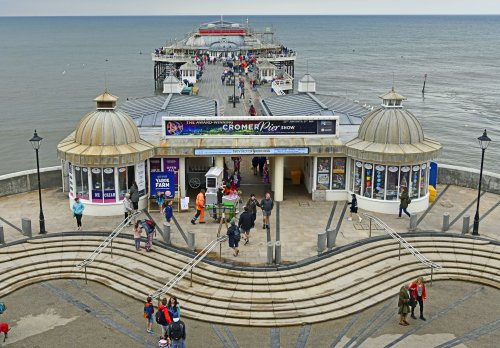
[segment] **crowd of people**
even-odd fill
[[[180,318],[181,314],[180,305],[176,297],[163,298],[157,308],[156,312],[153,304],[153,300],[151,297],[147,297],[144,307],[143,315],[146,320],[146,331],[149,333],[154,334],[153,326],[155,322],[160,326],[161,332],[160,339],[158,343],[159,347],[180,348],[185,348],[186,332],[186,325]]]

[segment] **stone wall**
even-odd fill
[[[32,191],[38,189],[38,181],[36,168],[33,170],[23,171],[0,176],[0,197],[15,194]],[[62,183],[61,166],[54,166],[56,167],[40,168],[40,177],[42,189],[47,188],[62,188]]]
[[[474,169],[463,167],[448,165],[438,164],[438,184],[448,185],[448,184],[470,188],[477,189],[479,181],[479,169]],[[500,174],[489,172],[483,170],[482,185],[482,190],[492,193],[500,194]]]

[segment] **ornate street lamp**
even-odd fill
[[[481,150],[482,148],[482,153],[480,171],[478,190],[477,206],[473,225],[473,231],[472,235],[479,235],[478,231],[479,227],[479,213],[480,199],[482,179],[484,156],[485,151],[489,144],[491,140],[487,135],[486,129],[485,129],[482,136],[478,138],[479,143]]]
[[[39,157],[39,149],[43,138],[39,136],[38,136],[38,135],[35,129],[34,133],[34,136],[29,140],[31,143],[36,153],[37,170],[38,180],[39,201],[40,209],[39,219],[40,229],[40,234],[44,234],[46,233],[45,228],[45,224],[43,211],[42,207],[41,184],[40,176]]]

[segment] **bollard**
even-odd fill
[[[318,231],[317,249],[318,254],[319,254],[325,250],[326,246],[327,235],[326,231],[320,231],[319,233]]]
[[[267,242],[270,242],[271,240],[271,236],[269,224],[266,229],[267,238]]]
[[[414,232],[416,229],[417,228],[418,216],[417,214],[413,214],[410,216],[410,220],[409,231]]]
[[[444,232],[448,231],[450,226],[449,225],[449,212],[448,214],[447,212],[443,214],[443,222],[442,231]]]
[[[28,237],[32,237],[32,233],[31,220],[27,218],[22,218],[22,233],[23,235]]]
[[[276,241],[275,244],[275,262],[278,266],[281,262],[281,243],[280,241]]]
[[[0,222],[0,244],[5,244],[4,229],[2,224]]]
[[[463,218],[462,234],[468,234],[470,230],[469,231],[470,225],[470,217],[469,215],[465,215]]]
[[[193,232],[189,232],[187,233],[188,245],[188,249],[193,250],[195,250],[195,233]]]
[[[326,231],[327,239],[327,248],[329,249],[333,248],[335,244],[334,235],[334,230],[330,230],[332,229]]]
[[[270,241],[268,242],[267,243],[267,264],[272,264],[273,262],[273,243],[274,242]]]
[[[171,245],[171,227],[170,223],[166,222],[164,222],[163,225],[163,232],[162,236],[164,241],[167,245]]]

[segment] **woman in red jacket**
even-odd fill
[[[414,316],[414,311],[416,306],[416,302],[418,302],[420,309],[420,319],[426,321],[425,317],[423,315],[423,303],[426,298],[426,291],[424,282],[422,277],[418,277],[410,286],[409,290],[410,290],[412,301],[410,301],[412,307],[411,316],[413,319],[417,319],[415,315]]]

